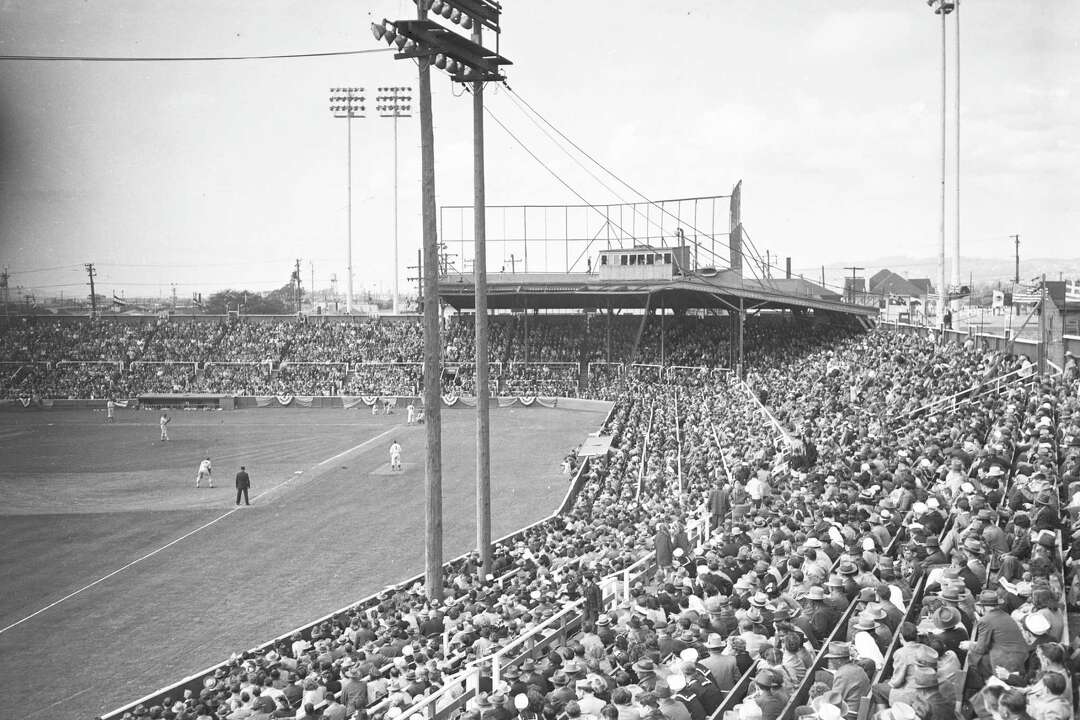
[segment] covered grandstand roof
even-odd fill
[[[488,306],[492,309],[570,309],[655,307],[661,304],[674,309],[736,309],[742,301],[745,309],[809,309],[853,315],[876,316],[877,308],[840,302],[839,294],[801,278],[760,280],[743,278],[729,271],[723,271],[710,278],[699,274],[678,275],[669,279],[630,280],[624,279],[601,279],[593,273],[494,273],[488,274]],[[442,300],[458,310],[474,308],[474,281],[471,273],[451,273],[440,280],[440,295]]]

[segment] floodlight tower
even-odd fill
[[[938,320],[942,323],[949,295],[946,282],[945,259],[946,238],[945,234],[946,214],[946,166],[947,162],[946,147],[946,69],[946,18],[956,7],[956,0],[927,0],[928,4],[941,19],[942,42],[941,47],[941,167],[940,236],[938,277],[939,287]]]
[[[394,159],[394,194],[393,209],[394,217],[393,294],[393,315],[399,314],[399,290],[398,286],[400,270],[399,261],[398,200],[398,119],[404,117],[411,117],[411,87],[405,86],[391,86],[377,88],[380,94],[376,96],[376,110],[381,117],[393,117]]]
[[[362,87],[336,87],[330,89],[330,110],[334,117],[346,119],[347,137],[347,236],[346,259],[347,267],[346,290],[346,312],[352,314],[353,288],[352,245],[352,162],[351,139],[351,120],[355,117],[364,117],[365,107]]]

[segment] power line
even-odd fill
[[[34,55],[0,55],[0,61],[95,62],[191,62],[238,61],[292,59],[303,59],[360,55],[364,54],[392,52],[395,48],[374,48],[372,49],[263,55],[213,56],[56,56]]]
[[[528,114],[512,93],[510,98],[526,118],[531,122],[562,151],[593,179],[622,203],[626,205],[631,205],[633,210],[639,215],[643,215],[640,210],[636,210],[635,204],[628,201],[620,194],[595,175],[592,171],[588,169],[582,161],[567,150],[565,146],[553,137],[550,132],[543,127],[534,116]],[[655,226],[660,227],[656,222],[646,217],[646,221],[651,223]]]
[[[63,270],[79,270],[84,269],[84,266],[79,264],[71,264],[73,265],[58,266],[43,268],[38,268],[19,270],[11,270],[8,272],[12,275],[19,275],[35,273],[56,271]]]
[[[518,145],[553,176],[559,182],[578,198],[586,205],[595,211],[627,236],[631,236],[625,229],[609,218],[594,205],[587,200],[556,172],[534,153],[485,105],[484,110]]]
[[[676,216],[661,205],[652,200],[625,181],[602,163],[598,161],[555,126],[540,113],[507,83],[506,88],[512,95],[517,97],[525,106],[556,133],[579,152],[626,188],[649,204],[655,207],[668,216],[692,229],[698,235],[705,235],[715,239],[713,235],[705,234],[691,224],[684,222],[682,218]],[[729,247],[727,242],[721,241],[722,245]],[[694,245],[700,245],[694,241]]]

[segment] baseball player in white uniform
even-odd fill
[[[200,488],[202,480],[207,480],[209,488],[213,488],[211,460],[209,456],[200,462],[195,480],[196,482],[196,488]]]
[[[394,439],[389,449],[391,470],[401,471],[401,445]]]

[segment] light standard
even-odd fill
[[[955,212],[954,261],[952,267],[951,283],[955,286],[960,286],[960,21],[959,12],[960,0],[954,0],[955,4],[955,159]]]
[[[362,94],[364,89],[360,87],[339,87],[330,89],[330,110],[334,117],[346,119],[347,137],[347,252],[346,312],[351,314],[353,297],[352,240],[352,206],[351,167],[352,163],[351,140],[351,118],[356,117],[364,117],[364,98]]]
[[[941,194],[939,262],[938,273],[939,291],[938,314],[939,322],[943,321],[945,309],[948,299],[948,289],[946,284],[945,263],[945,250],[946,242],[945,233],[946,211],[946,16],[955,9],[955,0],[927,0],[928,6],[934,8],[934,13],[941,16],[942,27],[941,66]]]
[[[380,95],[376,96],[376,110],[381,117],[393,117],[394,139],[394,249],[393,262],[393,315],[399,314],[399,291],[398,286],[400,269],[399,264],[398,203],[398,117],[411,117],[411,87],[406,86],[378,87]]]

